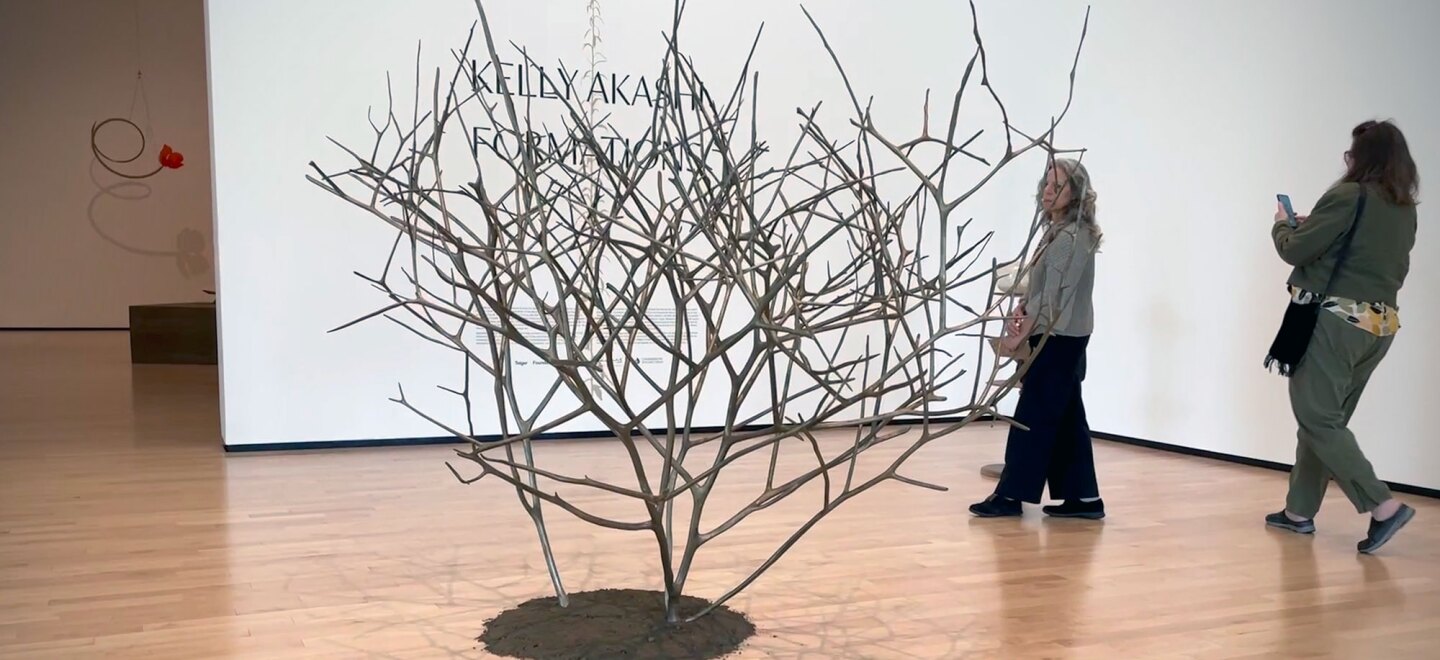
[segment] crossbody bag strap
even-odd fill
[[[1366,206],[1367,198],[1367,192],[1364,184],[1360,184],[1360,194],[1354,219],[1351,227],[1346,233],[1335,265],[1326,286],[1325,290],[1320,297],[1322,301],[1330,295],[1336,278],[1348,256],[1353,238],[1357,231]]]

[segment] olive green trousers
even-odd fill
[[[1292,409],[1299,426],[1296,462],[1291,472],[1286,508],[1291,513],[1311,519],[1319,512],[1329,482],[1333,479],[1360,513],[1370,512],[1392,496],[1388,486],[1379,480],[1348,426],[1370,378],[1391,347],[1394,337],[1379,337],[1346,323],[1332,312],[1321,310],[1311,342],[1289,382]]]

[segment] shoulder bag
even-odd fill
[[[1284,315],[1281,326],[1264,361],[1266,370],[1277,370],[1281,376],[1291,377],[1308,349],[1321,310],[1348,255],[1353,238],[1357,230],[1366,205],[1366,190],[1362,185],[1354,220],[1344,237],[1337,259],[1324,291],[1320,292],[1307,303],[1298,303],[1292,299]]]

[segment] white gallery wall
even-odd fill
[[[0,328],[127,327],[129,305],[209,300],[213,282],[211,186],[202,0],[0,0],[0,301]],[[147,148],[136,161],[115,167],[128,174],[144,174],[155,168],[162,144],[168,143],[185,156],[184,166],[144,180],[126,180],[97,165],[89,147],[91,126],[112,116],[131,119],[146,132]],[[111,124],[98,135],[101,146],[116,157],[129,158],[141,144],[133,129]],[[143,71],[143,89],[137,85],[137,71]]]
[[[1264,372],[1260,363],[1283,310],[1285,268],[1274,255],[1267,235],[1276,192],[1288,192],[1304,211],[1339,174],[1350,127],[1365,118],[1395,118],[1406,131],[1423,176],[1440,166],[1440,91],[1425,82],[1440,50],[1426,33],[1440,22],[1440,5],[1419,0],[1370,3],[1362,16],[1346,1],[1152,3],[1141,0],[1096,0],[1072,109],[1058,136],[1062,146],[1083,146],[1097,187],[1106,241],[1099,263],[1097,332],[1092,344],[1088,402],[1096,430],[1265,460],[1290,462],[1295,441],[1282,378]],[[385,304],[353,271],[372,272],[382,264],[393,234],[304,180],[308,162],[340,163],[327,136],[351,144],[365,141],[367,107],[384,107],[386,71],[398,90],[411,91],[417,41],[425,43],[425,71],[441,63],[444,50],[461,46],[476,13],[467,0],[429,0],[419,3],[210,0],[207,4],[213,128],[225,439],[229,445],[432,436],[443,433],[387,400],[401,383],[409,394],[458,379],[458,363],[390,324],[367,324],[329,335],[328,330]],[[861,96],[873,96],[877,123],[897,133],[918,132],[925,89],[948,101],[971,53],[969,8],[940,0],[910,3],[828,2],[811,5]],[[825,120],[845,125],[843,86],[796,2],[693,2],[682,39],[708,81],[733,79],[761,21],[766,29],[755,58],[761,75],[762,133],[787,146],[796,108],[826,101]],[[1435,216],[1424,204],[1412,276],[1400,300],[1406,329],[1377,375],[1355,422],[1383,479],[1440,488],[1440,448],[1431,440],[1440,356],[1428,342],[1440,315],[1425,304],[1440,295],[1440,250],[1427,228]],[[981,1],[978,8],[993,80],[1018,126],[1040,131],[1064,104],[1066,77],[1086,8],[1082,2],[1017,3]],[[489,2],[497,41],[522,43],[536,59],[582,62],[586,2],[506,2]],[[603,4],[605,67],[618,72],[652,71],[659,62],[670,3],[656,1]],[[997,231],[996,254],[1014,253],[1030,217],[1039,162],[1025,160],[967,203],[966,215]],[[980,147],[996,149],[998,134],[977,88],[967,126],[991,129]],[[438,411],[454,405],[443,397],[411,394]]]
[[[402,385],[411,402],[457,427],[463,408],[435,385],[459,388],[462,366],[449,354],[382,320],[327,335],[328,330],[381,307],[388,301],[352,273],[378,274],[394,239],[394,231],[304,180],[311,159],[328,169],[346,166],[344,153],[327,139],[368,151],[367,108],[379,122],[387,103],[386,76],[389,72],[402,115],[408,117],[413,104],[416,43],[423,40],[422,75],[426,91],[437,65],[451,71],[449,49],[461,47],[476,16],[473,2],[432,0],[419,9],[378,2],[347,5],[342,29],[315,31],[307,27],[336,18],[327,3],[210,3],[208,17],[215,133],[217,226],[226,442],[232,445],[444,435],[439,429],[388,401]],[[741,68],[758,28],[766,26],[754,63],[760,77],[759,132],[783,160],[800,128],[795,109],[827,103],[822,123],[834,135],[849,133],[852,115],[843,84],[796,3],[750,3],[739,13],[720,3],[691,4],[681,40],[722,103]],[[953,90],[959,80],[949,68],[913,65],[912,58],[935,63],[959,54],[953,42],[965,35],[963,7],[945,7],[946,23],[927,22],[935,8],[926,5],[884,10],[867,3],[828,3],[813,10],[839,48],[860,94],[874,94],[877,122],[907,139],[920,133],[925,89]],[[495,35],[509,63],[522,59],[507,43],[523,45],[536,60],[580,68],[588,20],[582,3],[563,5],[515,1],[489,3]],[[670,3],[654,1],[605,5],[603,36],[604,72],[631,81],[623,87],[633,92],[640,76],[656,79],[670,22]],[[1038,151],[999,178],[971,207],[1006,234],[995,254],[1016,253],[1032,214],[1025,207],[1044,166]],[[931,37],[914,51],[895,51],[887,58],[867,58],[855,13],[868,14],[894,29],[929,24]],[[1009,103],[1025,109],[1023,123],[1038,133],[1065,104],[1063,85],[1018,86]],[[636,136],[651,114],[645,105],[613,104],[605,109],[618,131]],[[985,146],[1004,151],[998,116],[975,88],[974,123],[992,127]],[[722,424],[728,411],[723,393],[712,387],[695,420],[700,427]],[[1052,82],[1064,81],[1071,58],[1063,55],[1034,65]],[[476,414],[477,433],[498,432],[494,415]],[[533,100],[536,113],[550,111],[535,123],[557,120],[556,104]],[[596,420],[579,418],[561,431],[599,431]],[[837,264],[853,257],[839,248],[823,255]],[[472,167],[463,159],[446,165],[457,173]],[[1082,21],[1074,20],[1071,42],[1078,40]],[[254,103],[258,94],[274,102]]]
[[[1283,379],[1260,367],[1284,309],[1286,268],[1276,257],[1268,236],[1276,192],[1289,193],[1303,214],[1342,172],[1351,127],[1368,118],[1394,118],[1406,133],[1422,176],[1419,236],[1400,303],[1405,329],[1373,381],[1352,424],[1382,479],[1440,488],[1440,444],[1433,441],[1440,414],[1434,404],[1440,388],[1440,351],[1430,339],[1440,327],[1440,235],[1435,228],[1440,219],[1440,88],[1430,83],[1440,47],[1429,35],[1440,22],[1440,3],[1394,0],[1359,5],[1338,0],[1321,2],[1096,2],[1087,83],[1071,129],[1089,147],[1107,237],[1096,294],[1102,314],[1094,341],[1088,395],[1094,427],[1111,433],[1265,460],[1293,463],[1296,434]],[[1036,29],[1058,38],[1059,28],[1047,22]]]

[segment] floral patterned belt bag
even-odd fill
[[[1279,374],[1285,377],[1291,377],[1307,350],[1314,332],[1320,311],[1349,252],[1351,242],[1357,230],[1366,205],[1366,192],[1362,186],[1354,221],[1345,236],[1334,267],[1324,291],[1307,303],[1291,301],[1285,312],[1281,326],[1264,361],[1266,370],[1278,369]]]

